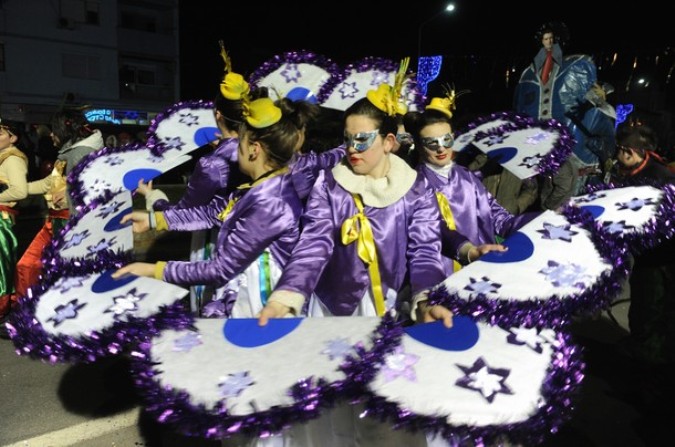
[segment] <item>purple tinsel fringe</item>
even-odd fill
[[[593,219],[590,214],[577,207],[567,205],[562,212],[569,221],[588,231],[596,249],[607,264],[615,266],[609,271],[602,274],[593,285],[577,293],[567,296],[554,295],[548,299],[533,299],[525,301],[506,298],[490,299],[481,294],[470,300],[463,299],[454,293],[449,293],[443,285],[430,293],[430,303],[444,305],[458,315],[469,315],[492,324],[497,324],[503,327],[561,327],[576,317],[583,315],[592,315],[609,307],[614,299],[620,292],[629,272],[628,249],[625,243],[602,229],[601,225]]]
[[[278,433],[293,424],[306,422],[319,416],[323,409],[332,407],[338,398],[361,395],[363,385],[372,379],[382,363],[385,355],[393,351],[400,341],[402,330],[391,317],[385,316],[372,337],[373,347],[369,350],[357,346],[357,354],[346,359],[341,368],[346,373],[346,378],[332,383],[310,377],[300,380],[289,392],[295,403],[285,407],[275,407],[269,410],[246,416],[231,416],[224,404],[218,404],[214,409],[208,409],[201,405],[193,405],[187,393],[167,386],[161,386],[156,377],[161,374],[161,364],[154,363],[151,357],[151,342],[147,340],[141,343],[133,353],[132,370],[136,384],[144,398],[147,411],[159,421],[170,425],[178,431],[189,436],[217,439],[229,437],[238,434],[265,437]]]
[[[73,265],[70,271],[64,272],[58,277],[53,277],[49,280],[42,280],[31,289],[32,296],[19,300],[17,308],[11,313],[7,326],[9,334],[16,348],[16,353],[45,361],[53,364],[59,362],[92,362],[102,357],[119,354],[132,344],[151,338],[165,328],[186,328],[192,326],[194,319],[184,304],[179,301],[169,306],[163,306],[157,314],[148,318],[130,318],[124,322],[117,322],[102,332],[97,331],[89,332],[83,337],[74,337],[65,335],[55,336],[46,332],[34,317],[37,303],[41,295],[57,282],[59,277],[67,276],[79,276],[119,266],[114,265],[90,265],[79,267]]]
[[[507,123],[485,131],[478,131],[472,140],[477,141],[494,136],[499,136],[516,131],[534,127],[549,131],[554,131],[558,134],[559,138],[553,145],[553,149],[546,154],[538,164],[536,169],[539,174],[546,176],[551,176],[556,174],[559,170],[562,164],[568,159],[572,152],[575,143],[575,139],[565,125],[553,119],[547,120],[540,120],[530,117],[521,115],[511,112],[498,112],[479,118],[468,125],[466,129],[459,133],[457,137],[459,139],[461,135],[481,125],[491,121],[502,120],[506,120]]]
[[[663,196],[658,206],[654,217],[647,222],[641,230],[620,236],[629,246],[632,251],[639,254],[644,251],[655,247],[665,240],[672,239],[675,235],[675,185],[663,185],[653,182],[647,181],[643,181],[632,186],[650,186],[659,189],[663,192]],[[624,185],[610,184],[587,185],[584,191],[585,195],[599,191],[613,189]]]
[[[152,121],[146,133],[147,139],[145,146],[150,149],[151,153],[157,156],[161,156],[167,149],[166,145],[157,137],[156,132],[158,126],[161,122],[174,114],[185,110],[204,109],[208,109],[210,110],[214,108],[214,101],[198,100],[193,100],[191,101],[184,101],[176,103],[155,117]]]
[[[366,413],[384,422],[391,422],[396,429],[402,428],[408,430],[439,434],[453,446],[473,446],[500,445],[507,440],[520,445],[539,445],[549,433],[556,433],[563,424],[569,420],[579,393],[584,374],[585,365],[583,361],[581,348],[572,344],[570,335],[558,331],[556,335],[557,345],[553,345],[551,363],[541,387],[542,402],[536,412],[525,421],[506,424],[481,426],[465,425],[450,425],[447,421],[448,415],[440,415],[436,417],[418,415],[370,392],[366,393]]]

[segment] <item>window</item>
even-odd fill
[[[5,60],[4,43],[0,42],[0,72],[4,72],[5,70]]]
[[[98,57],[94,56],[67,54],[62,54],[62,73],[64,77],[81,79],[96,80],[100,79],[100,61]]]
[[[157,32],[157,21],[155,17],[143,15],[126,11],[120,13],[120,25],[122,28],[150,32]]]
[[[59,23],[61,27],[72,29],[76,23],[82,23],[94,25],[98,25],[100,22],[100,1],[96,0],[60,0],[60,14]]]
[[[99,9],[99,3],[94,1],[85,1],[85,21],[87,24],[98,25],[100,24]]]

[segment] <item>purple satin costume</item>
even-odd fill
[[[456,226],[456,230],[468,239],[473,245],[490,244],[496,243],[495,236],[506,237],[536,217],[538,213],[526,213],[516,216],[512,215],[499,204],[474,174],[463,166],[453,165],[448,178],[443,178],[422,163],[416,168],[424,177],[429,188],[435,192],[440,191],[448,200]],[[454,242],[447,240],[448,231],[443,231],[443,260],[447,274],[452,274],[452,259],[456,254]],[[442,227],[447,228],[444,222]]]
[[[344,246],[341,241],[341,227],[346,219],[358,213],[353,196],[336,182],[330,170],[321,173],[309,197],[302,220],[303,230],[300,240],[277,285],[277,290],[288,290],[301,293],[309,298],[313,291],[333,315],[344,316],[352,315],[371,284],[366,265],[358,257],[355,243]],[[433,287],[445,279],[440,258],[439,215],[436,203],[431,193],[425,189],[423,178],[419,176],[409,191],[395,203],[385,208],[377,208],[364,205],[364,211],[370,222],[376,243],[379,268],[384,295],[389,288],[400,292],[409,277],[413,293]]]
[[[228,191],[228,181],[233,170],[238,168],[237,162],[238,138],[229,138],[223,140],[214,151],[200,158],[188,182],[185,193],[177,203],[173,204],[163,199],[157,200],[153,205],[153,210],[162,211],[175,208],[180,209],[208,204],[213,197],[218,194],[225,196]]]
[[[290,175],[286,174],[271,178],[249,189],[238,189],[232,192],[230,197],[240,197],[223,222],[216,217],[227,206],[228,200],[217,196],[207,205],[185,209],[170,209],[163,212],[170,230],[185,231],[199,230],[214,227],[220,227],[214,253],[211,260],[194,262],[176,261],[169,261],[164,270],[164,280],[171,283],[184,285],[201,284],[209,284],[217,287],[222,286],[246,269],[268,246],[275,261],[283,267],[286,263],[299,237],[299,220],[303,207],[302,203],[297,194]]]

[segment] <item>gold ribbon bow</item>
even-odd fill
[[[237,187],[237,190],[241,191],[250,189],[260,184],[277,176],[285,174],[290,170],[286,166],[279,169],[272,171],[267,174],[260,177],[256,180],[252,182],[245,183]],[[217,216],[218,220],[224,221],[242,195],[237,195],[230,198],[226,206]]]
[[[366,264],[371,282],[371,288],[376,311],[378,316],[383,316],[386,310],[380,275],[376,248],[372,228],[368,219],[363,210],[363,204],[359,195],[354,194],[353,197],[357,208],[359,212],[355,215],[349,218],[344,221],[341,230],[341,240],[343,245],[348,245],[356,241],[357,243],[357,252],[360,259]]]
[[[435,194],[439,206],[439,210],[444,221],[449,229],[456,232],[456,225],[452,211],[449,202],[446,197],[443,193],[437,191]],[[453,259],[453,271],[456,272],[462,268],[461,264],[457,261]]]

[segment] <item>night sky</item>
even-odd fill
[[[219,2],[196,0],[180,0],[181,44],[181,99],[212,99],[224,71],[219,54],[218,40],[223,39],[232,59],[233,70],[246,76],[275,55],[288,51],[308,50],[323,55],[340,64],[346,64],[368,56],[379,56],[398,61],[405,55],[416,61],[419,24],[429,19],[422,29],[422,51],[424,55],[443,54],[446,58],[439,82],[454,83],[457,88],[486,89],[487,94],[494,94],[497,108],[505,106],[510,86],[502,85],[505,67],[512,66],[519,75],[539,48],[533,36],[541,24],[550,21],[563,21],[570,30],[570,41],[563,52],[591,54],[600,66],[616,52],[620,55],[617,63],[598,75],[614,83],[623,83],[635,57],[639,57],[640,67],[654,65],[656,56],[660,55],[661,76],[665,81],[663,53],[670,46],[666,64],[672,64],[675,47],[675,25],[667,17],[665,1],[640,1],[630,10],[619,10],[615,3],[591,1],[564,1],[565,8],[558,8],[554,2],[545,2],[545,8],[530,10],[523,5],[531,2],[491,2],[475,0],[455,0],[456,9],[452,14],[440,13],[448,2],[415,0],[409,8],[394,8],[390,2],[341,0],[337,2],[316,1],[310,6],[294,1],[276,1],[269,5],[254,1]],[[621,17],[614,21],[609,15]]]

